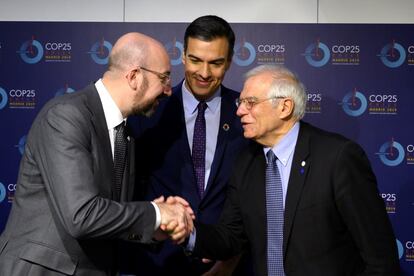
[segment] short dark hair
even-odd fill
[[[227,39],[229,46],[228,55],[228,59],[231,60],[233,55],[233,51],[235,40],[235,35],[231,27],[228,22],[221,18],[217,16],[213,15],[205,15],[207,16],[202,16],[194,20],[187,28],[185,32],[184,41],[184,52],[186,52],[188,44],[188,39],[189,37],[198,39],[204,41],[211,41],[217,38],[224,37]]]

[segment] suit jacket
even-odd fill
[[[366,156],[362,149],[356,144],[339,135],[326,132],[301,121],[298,140],[295,148],[286,198],[284,221],[284,266],[286,275],[388,275],[398,275],[399,268],[395,238],[382,200],[377,189],[376,180]],[[229,193],[220,222],[218,226],[197,224],[197,237],[194,253],[208,258],[225,258],[236,253],[244,246],[248,245],[251,249],[256,275],[267,275],[267,255],[265,189],[265,169],[266,163],[262,145],[252,144],[241,156],[236,163],[233,175],[229,185]]]
[[[113,164],[108,130],[101,102],[94,85],[90,85],[82,91],[58,97],[48,102],[38,115],[29,132],[24,154],[21,161],[15,197],[6,228],[0,238],[0,275],[113,275],[116,271],[115,239],[145,242],[151,241],[155,220],[155,212],[150,202],[126,202],[132,193],[134,184],[133,155],[129,156],[132,167],[126,169],[121,198],[121,203],[110,200],[115,197],[112,181],[113,177]],[[130,138],[129,152],[134,152],[134,141]]]
[[[147,190],[143,192],[144,198],[151,200],[162,195],[166,196],[177,195],[187,199],[196,214],[196,219],[205,223],[214,223],[218,221],[225,199],[227,186],[232,166],[236,156],[247,143],[243,136],[240,120],[236,114],[235,100],[240,94],[221,85],[221,110],[218,137],[214,158],[204,196],[201,199],[198,193],[186,128],[182,96],[182,82],[173,88],[173,94],[166,101],[162,101],[155,114],[150,119],[138,118],[133,126],[139,139],[138,143],[140,147],[137,151],[139,161],[137,168],[138,173],[149,173],[145,179],[149,180]],[[176,269],[177,274],[189,269],[187,258],[180,247],[171,245],[167,241],[159,254],[155,254],[152,259],[145,262],[145,264],[157,263],[150,269],[157,269],[154,267],[163,267],[164,271],[171,271]],[[140,263],[139,270],[143,269]],[[145,187],[142,184],[136,186]]]

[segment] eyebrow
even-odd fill
[[[225,57],[222,57],[209,61],[206,62],[211,63],[223,62],[227,59]],[[194,55],[190,54],[188,54],[188,57],[194,59],[198,60],[199,61],[204,61],[204,60]]]

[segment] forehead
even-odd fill
[[[219,58],[227,58],[229,47],[227,39],[224,37],[218,37],[210,41],[205,41],[195,38],[189,37],[188,40],[186,52],[186,55],[191,55],[208,60],[213,60]]]
[[[151,69],[158,72],[165,73],[170,71],[170,60],[168,55],[164,48],[158,47],[153,49],[153,55],[149,56],[147,61],[149,69]]]
[[[245,81],[243,89],[241,93],[241,97],[245,98],[248,97],[253,97],[262,98],[267,96],[272,80],[269,76],[263,75],[256,75],[258,76],[251,77],[249,78]]]

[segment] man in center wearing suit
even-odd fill
[[[245,137],[255,141],[237,159],[229,185],[226,203],[218,225],[205,225],[196,222],[194,254],[208,258],[221,259],[237,254],[245,246],[250,246],[256,276],[310,276],[379,275],[388,276],[399,275],[399,265],[395,238],[368,159],[360,146],[338,134],[326,132],[300,120],[305,113],[306,95],[303,86],[294,74],[282,67],[263,65],[249,71],[239,99],[237,113],[241,120]],[[188,246],[194,246],[194,234]]]
[[[145,199],[153,199],[161,195],[177,195],[187,199],[195,213],[197,220],[206,223],[216,223],[222,210],[226,194],[227,184],[233,162],[236,156],[247,141],[243,136],[240,121],[237,117],[235,100],[240,94],[223,86],[222,82],[232,60],[235,37],[233,30],[225,20],[219,17],[210,15],[197,18],[186,29],[184,40],[184,52],[182,58],[185,71],[185,79],[173,88],[172,96],[161,103],[156,113],[150,120],[141,117],[135,126],[142,135],[138,144],[144,147],[137,150],[137,154],[146,151],[144,162],[137,167],[137,171],[150,172],[148,189],[145,193]],[[200,275],[214,266],[213,270],[228,274],[232,272],[223,272],[223,268],[233,270],[233,266],[237,263],[238,257],[228,261],[204,264],[201,260],[187,257],[181,247],[167,242],[161,245],[160,252],[146,253],[144,257],[135,257],[136,268],[134,273],[138,275]],[[206,103],[205,116],[206,133],[204,158],[200,168],[195,163],[195,141],[194,137],[200,133],[196,126],[199,103]],[[147,259],[143,262],[137,262],[143,258]]]

